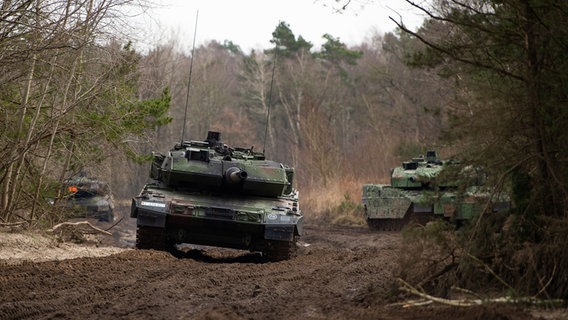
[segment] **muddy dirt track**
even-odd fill
[[[406,308],[393,303],[393,272],[396,267],[397,252],[401,239],[398,233],[378,233],[369,231],[366,227],[316,227],[307,225],[299,255],[291,260],[273,263],[262,263],[258,254],[219,248],[193,248],[182,258],[176,258],[167,253],[132,249],[132,239],[122,239],[118,235],[108,244],[124,248],[117,253],[102,257],[86,257],[55,261],[8,263],[0,261],[0,319],[526,319],[551,318],[536,315],[534,311],[506,305],[495,305],[466,308],[449,307],[440,305]]]

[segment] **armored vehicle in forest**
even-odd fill
[[[108,183],[97,179],[83,176],[79,176],[64,181],[65,192],[60,199],[54,199],[50,200],[56,207],[64,209],[68,218],[94,218],[103,221],[113,222],[114,218],[114,203],[112,194]]]
[[[400,230],[411,221],[423,224],[437,218],[443,218],[460,225],[478,215],[484,210],[497,211],[509,208],[509,199],[504,195],[494,195],[488,188],[483,186],[484,175],[471,167],[464,167],[454,160],[439,160],[435,151],[428,151],[425,156],[420,156],[408,161],[403,162],[401,166],[391,170],[390,185],[384,184],[364,184],[362,191],[362,201],[364,209],[364,216],[370,228],[381,230]]]
[[[184,141],[175,145],[167,154],[154,153],[149,177],[155,181],[144,186],[139,195],[132,199],[131,216],[137,220],[136,247],[142,249],[154,249],[176,253],[175,245],[182,243],[232,248],[260,252],[269,261],[289,259],[294,253],[297,239],[301,235],[303,217],[299,208],[298,193],[293,187],[294,169],[281,163],[266,159],[264,154],[249,148],[232,148],[221,142],[219,132],[209,131],[205,141]]]

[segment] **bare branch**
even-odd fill
[[[86,225],[96,231],[100,233],[102,233],[106,235],[112,236],[112,233],[109,232],[94,226],[89,222],[87,221],[81,221],[79,222],[64,222],[56,225],[52,228],[47,231],[50,232],[54,232],[58,229],[64,226],[77,226]]]

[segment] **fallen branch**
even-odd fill
[[[476,297],[476,298],[481,299],[481,297],[476,293],[470,290],[458,287],[452,286],[451,289],[459,292],[464,293],[468,295]]]
[[[111,229],[120,223],[125,218],[123,217],[122,217],[111,226],[104,230],[107,231]]]
[[[433,303],[433,301],[424,299],[420,299],[416,300],[407,300],[407,301],[390,304],[390,305],[395,306],[401,306],[404,308],[428,305]]]
[[[416,295],[428,301],[434,302],[447,305],[462,307],[468,307],[478,305],[493,303],[525,304],[538,306],[559,307],[565,306],[567,301],[560,299],[553,299],[543,300],[530,297],[519,297],[515,298],[511,297],[503,297],[488,299],[448,299],[436,297],[425,293],[415,288],[400,278],[397,279],[402,286],[400,290]],[[417,306],[426,304],[422,301],[416,304],[416,301],[412,301],[403,305],[405,307]]]
[[[462,299],[458,300],[446,299],[432,296],[420,291],[409,284],[400,278],[396,279],[402,284],[401,290],[413,294],[430,301],[448,305],[457,306],[467,307],[469,306],[478,305],[482,303],[482,299]]]
[[[0,226],[5,227],[12,227],[19,226],[27,224],[30,224],[26,221],[21,221],[23,222],[4,223],[0,223]]]
[[[52,228],[47,231],[52,232],[61,227],[66,225],[77,226],[82,225],[86,225],[98,232],[101,233],[111,236],[113,234],[109,232],[101,229],[92,225],[92,224],[87,221],[82,221],[78,222],[64,222],[56,225]]]

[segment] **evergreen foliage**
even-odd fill
[[[486,265],[480,264],[478,259],[464,259],[461,264],[461,281],[467,278],[480,279],[474,275],[480,268],[490,268],[518,294],[535,294],[547,297],[565,297],[568,289],[563,279],[568,270],[565,260],[551,258],[565,256],[563,235],[568,224],[568,134],[565,129],[568,124],[568,109],[566,95],[568,91],[568,35],[565,14],[568,10],[568,3],[557,0],[509,0],[505,1],[464,1],[438,2],[431,8],[422,8],[431,17],[417,33],[400,26],[403,30],[424,44],[425,48],[414,53],[412,65],[436,69],[442,77],[453,80],[457,90],[450,114],[451,123],[443,135],[449,143],[460,146],[464,154],[460,158],[467,159],[490,170],[496,188],[507,190],[505,182],[510,181],[513,206],[510,217],[488,227],[485,215],[469,229],[462,245],[468,256],[480,258]],[[476,285],[487,285],[487,278]],[[500,237],[489,237],[496,234]]]

